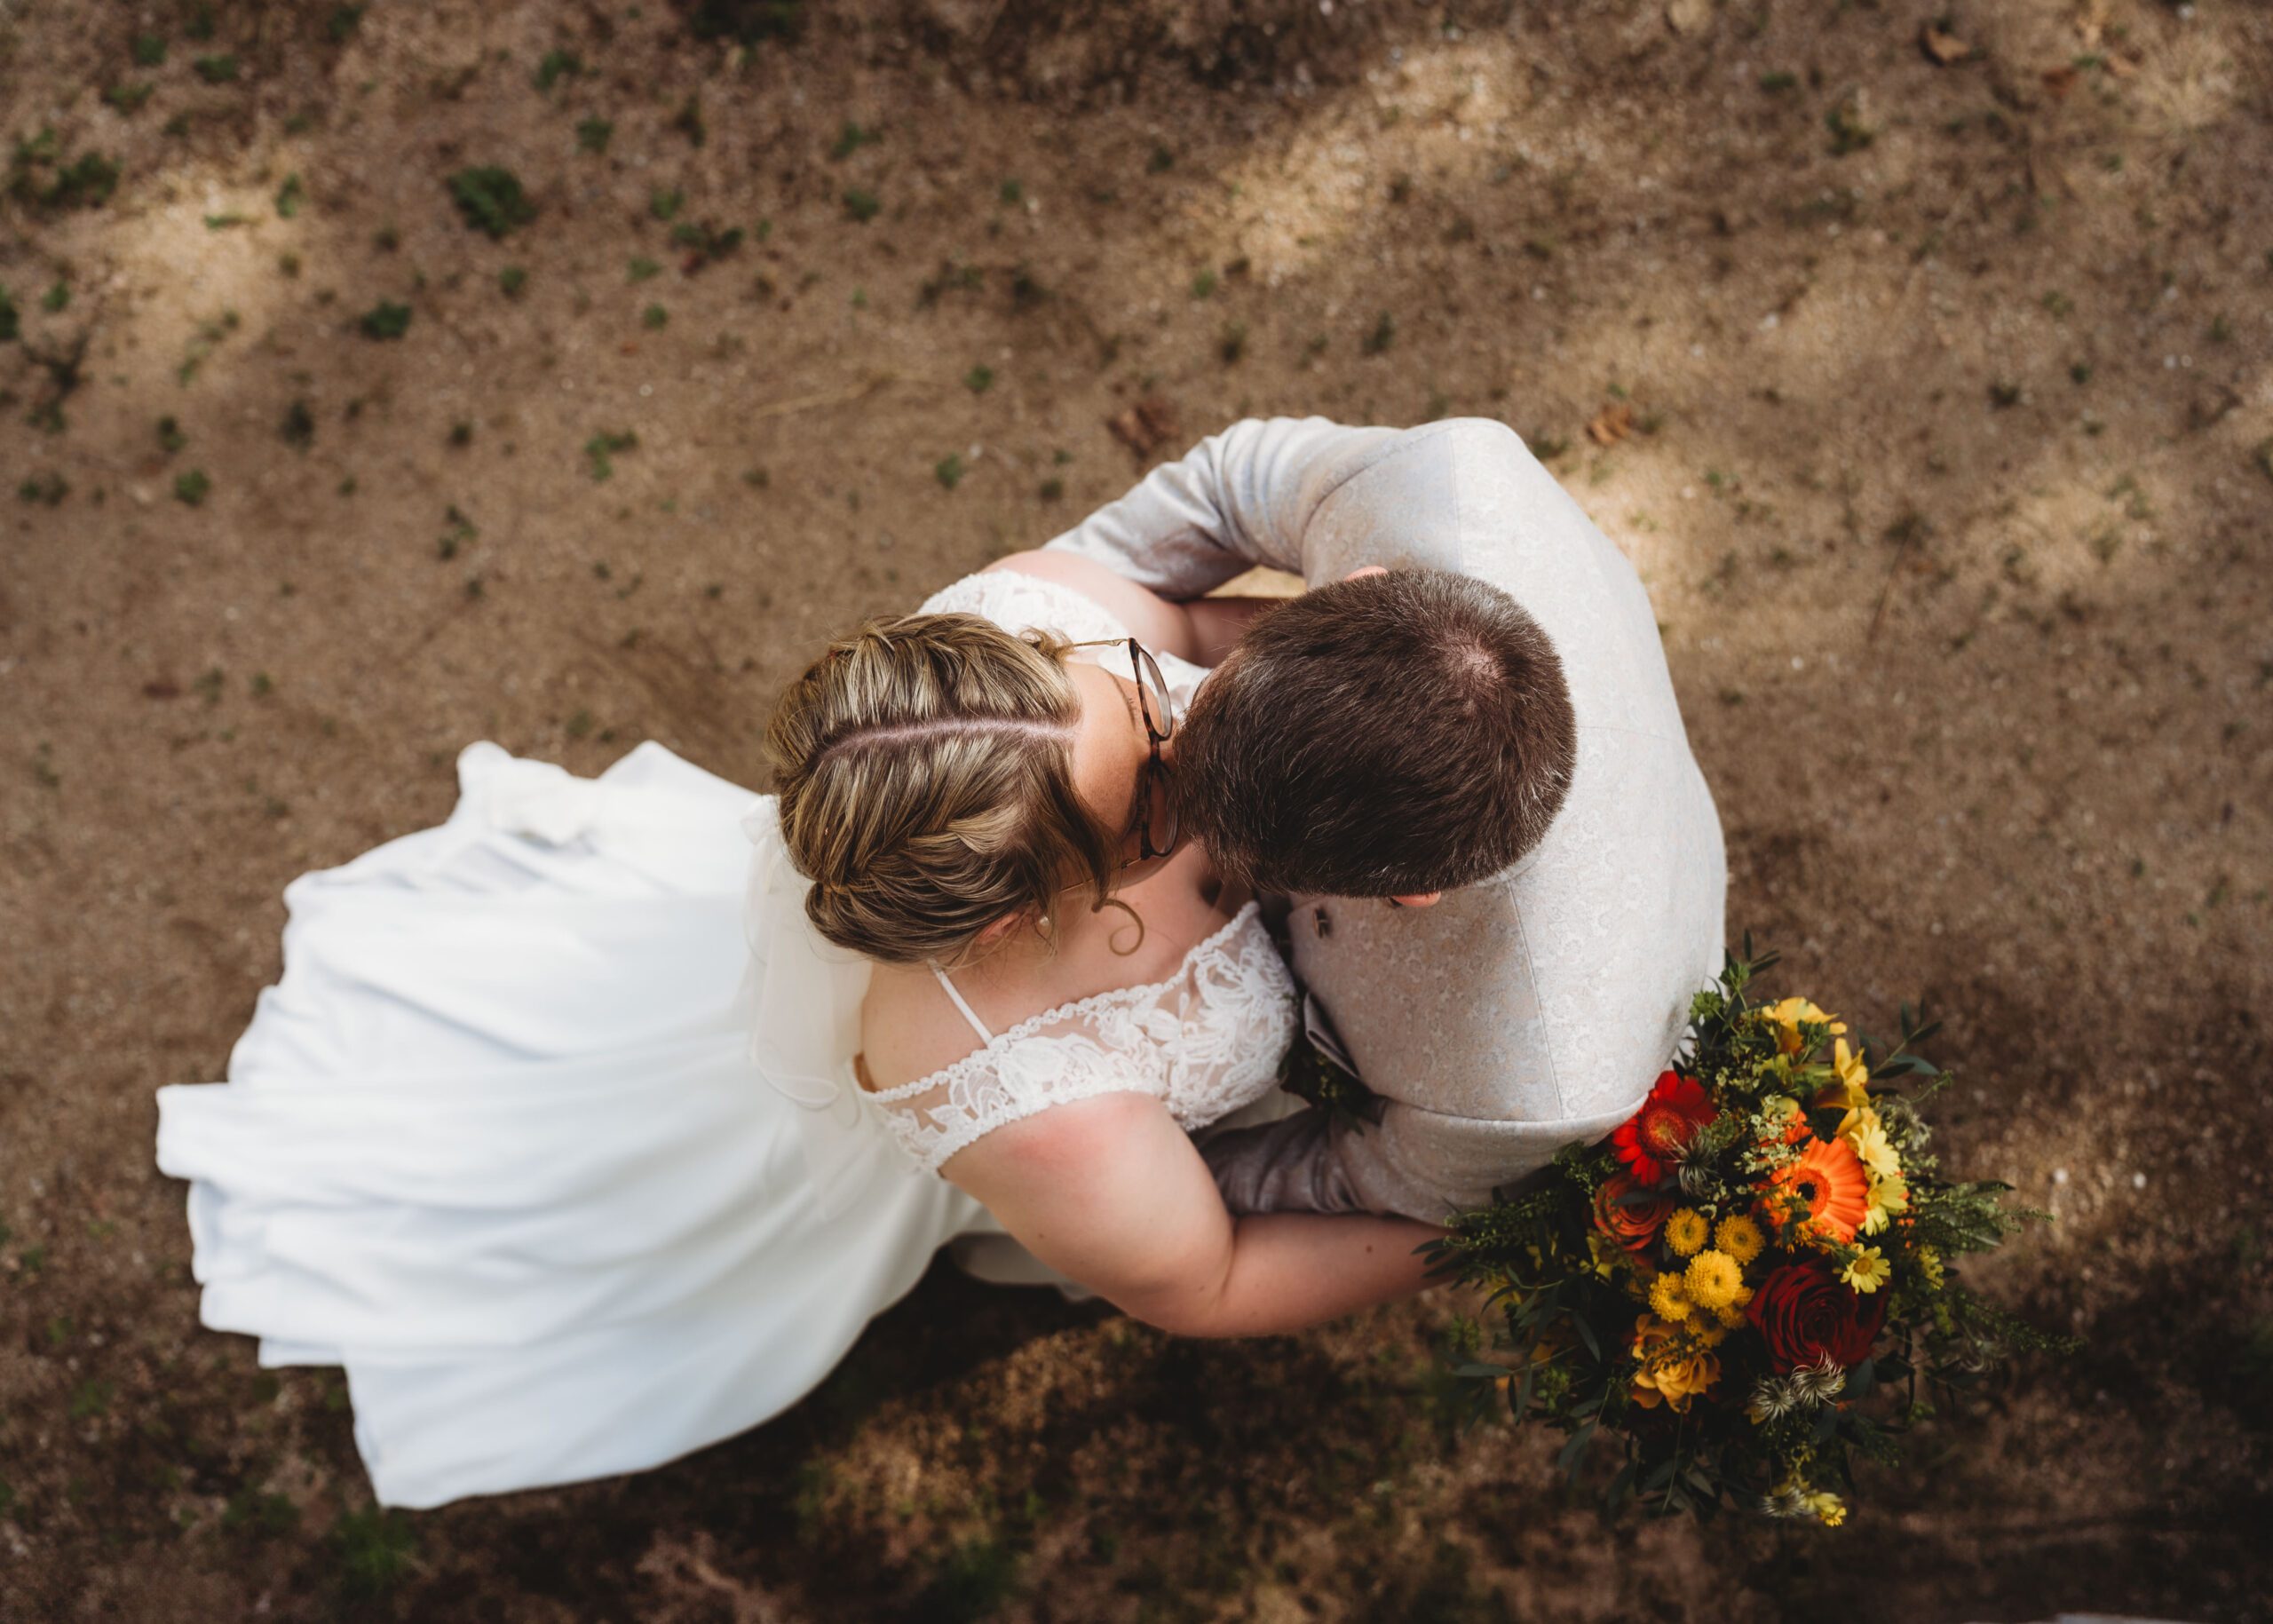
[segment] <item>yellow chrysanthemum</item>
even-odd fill
[[[1676,1256],[1687,1257],[1696,1253],[1705,1245],[1710,1232],[1706,1218],[1693,1208],[1683,1208],[1677,1210],[1667,1219],[1663,1233],[1667,1244]]]
[[[1825,1026],[1834,1035],[1845,1034],[1847,1027],[1836,1018],[1802,997],[1790,997],[1755,1011],[1760,1018],[1778,1028],[1776,1038],[1781,1051],[1787,1055],[1799,1055],[1808,1047],[1800,1029],[1802,1022]]]
[[[1890,1265],[1876,1247],[1864,1248],[1858,1256],[1843,1269],[1841,1275],[1841,1281],[1858,1293],[1867,1295],[1875,1291],[1890,1278]]]
[[[1875,1111],[1864,1107],[1848,1110],[1838,1126],[1837,1134],[1848,1141],[1865,1167],[1881,1177],[1897,1176],[1900,1171],[1899,1155],[1885,1134],[1884,1125]]]
[[[1695,1345],[1708,1351],[1717,1347],[1725,1340],[1730,1327],[1726,1327],[1714,1317],[1699,1314],[1686,1325],[1685,1328]]]
[[[1751,1293],[1747,1290],[1736,1300],[1715,1311],[1715,1316],[1722,1326],[1732,1329],[1743,1325],[1746,1319],[1746,1310]]]
[[[1909,1210],[1909,1194],[1905,1181],[1897,1175],[1887,1177],[1873,1176],[1870,1183],[1865,1217],[1861,1227],[1863,1233],[1874,1235],[1884,1232],[1889,1225],[1893,1216]]]
[[[1661,1319],[1669,1322],[1677,1322],[1687,1319],[1692,1307],[1681,1275],[1670,1271],[1659,1276],[1651,1287],[1649,1300],[1651,1310]]]
[[[1748,1264],[1757,1257],[1764,1248],[1764,1237],[1756,1222],[1747,1215],[1736,1214],[1723,1218],[1715,1230],[1714,1240],[1716,1248],[1732,1257],[1740,1266]]]
[[[1869,1099],[1867,1089],[1869,1070],[1859,1050],[1851,1050],[1846,1040],[1842,1037],[1835,1039],[1832,1066],[1837,1081],[1826,1089],[1818,1099],[1818,1104],[1850,1109],[1866,1106]]]
[[[1707,1310],[1717,1310],[1734,1301],[1743,1287],[1741,1271],[1735,1259],[1725,1253],[1710,1249],[1699,1252],[1691,1261],[1683,1276],[1688,1298],[1696,1305]]]
[[[1944,1274],[1943,1261],[1936,1248],[1930,1247],[1921,1247],[1916,1253],[1916,1259],[1921,1273],[1928,1287],[1938,1290],[1944,1285]]]
[[[1834,1493],[1817,1492],[1807,1495],[1801,1503],[1806,1512],[1818,1517],[1826,1527],[1838,1527],[1846,1520],[1847,1509],[1841,1498]]]

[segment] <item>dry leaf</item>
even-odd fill
[[[1598,445],[1607,447],[1625,439],[1632,432],[1634,411],[1630,403],[1620,401],[1608,406],[1587,425],[1587,434]]]
[[[2129,80],[2139,70],[2135,62],[2119,54],[2111,52],[2102,59],[2104,68],[2116,80]]]
[[[2042,75],[2042,81],[2047,91],[2055,99],[2064,98],[2073,87],[2080,75],[2079,71],[2072,66],[2064,65],[2055,68],[2045,70]]]
[[[1110,432],[1141,459],[1149,457],[1163,445],[1176,439],[1179,432],[1174,408],[1161,397],[1152,396],[1144,398],[1107,422]]]
[[[1921,47],[1928,58],[1938,65],[1948,66],[1960,61],[1971,55],[1971,47],[1953,36],[1928,23],[1923,28],[1920,36]]]
[[[1675,32],[1685,36],[1696,35],[1710,21],[1712,11],[1710,0],[1668,0],[1666,9],[1667,20]]]

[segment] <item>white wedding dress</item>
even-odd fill
[[[1123,1089],[1160,1097],[1188,1130],[1266,1102],[1295,1023],[1292,980],[1252,905],[1187,955],[1176,977],[1069,1004],[998,1034],[933,1078],[872,1097],[851,1082],[864,963],[827,947],[802,920],[802,884],[781,855],[771,803],[647,742],[590,780],[479,742],[460,757],[461,799],[448,820],[289,885],[281,981],[264,991],[222,1082],[161,1089],[158,1165],[185,1180],[204,1323],[259,1337],[261,1364],[345,1366],[359,1447],[381,1502],[410,1508],[652,1467],[763,1422],[807,1393],[952,1238],[1002,1234],[985,1208],[935,1175],[946,1157],[991,1129],[1057,1104]],[[958,581],[926,604],[1083,638],[1127,635],[1090,600],[1049,583],[1001,573]],[[1179,702],[1201,673],[1175,663]]]

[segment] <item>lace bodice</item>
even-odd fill
[[[1295,1030],[1296,1002],[1292,976],[1252,902],[1187,954],[1174,975],[1163,981],[1112,990],[1058,1006],[994,1034],[980,1027],[981,1045],[946,1068],[907,1084],[867,1095],[900,1144],[930,1171],[990,1130],[1056,1105],[1114,1092],[1140,1092],[1160,1099],[1186,1131],[1206,1126],[1268,1094]],[[957,580],[926,601],[923,611],[977,613],[1017,633],[1040,626],[1077,641],[1127,636],[1126,628],[1095,602],[1062,585],[1011,572],[990,572]],[[1160,654],[1159,661],[1179,708],[1206,672],[1190,663]],[[1083,651],[1109,670],[1130,678],[1125,650]]]
[[[1252,902],[1189,953],[1174,976],[1161,982],[1116,989],[1058,1006],[987,1037],[972,1053],[928,1077],[868,1095],[903,1147],[930,1171],[992,1129],[1057,1105],[1113,1092],[1139,1092],[1161,1099],[1182,1128],[1194,1131],[1255,1100],[1270,1089],[1295,1030],[1295,996],[1292,978]]]

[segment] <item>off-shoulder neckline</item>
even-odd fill
[[[867,1098],[883,1104],[916,1097],[953,1080],[954,1074],[1012,1043],[1033,1036],[1045,1026],[1121,1002],[1138,1002],[1162,993],[1183,981],[1201,956],[1218,948],[1251,917],[1259,915],[1259,901],[1251,898],[1216,931],[1185,952],[1170,975],[1155,981],[1115,988],[1063,1002],[1006,1028],[955,1061],[912,1081],[884,1089],[860,1089]]]

